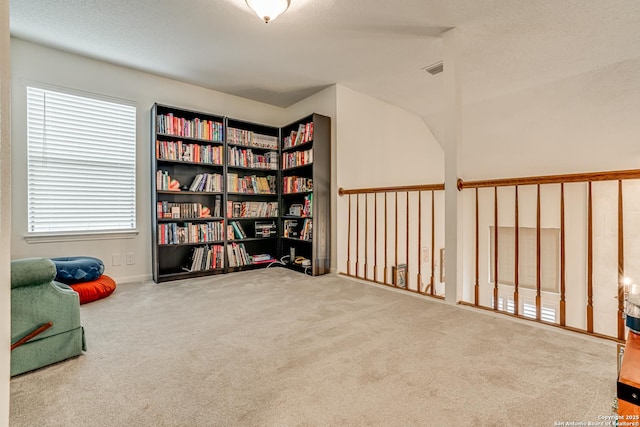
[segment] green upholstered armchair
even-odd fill
[[[11,351],[11,376],[17,375],[81,354],[86,348],[83,329],[80,322],[79,297],[77,293],[65,285],[55,282],[56,270],[55,264],[51,260],[44,258],[31,258],[11,261],[11,329],[12,343],[19,345]],[[51,327],[44,326],[50,322]],[[37,335],[33,336],[35,330]]]

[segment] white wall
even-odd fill
[[[442,148],[421,118],[409,112],[345,87],[337,85],[337,186],[347,189],[405,185],[442,183],[444,179],[444,154]],[[396,260],[395,253],[389,253],[388,273],[391,274],[391,264],[407,262],[415,269],[410,273],[415,276],[418,261],[417,238],[417,220],[411,215],[409,221],[409,259],[406,258],[406,196],[402,194],[399,198],[398,225],[398,245],[401,249]],[[338,225],[337,229],[338,243],[338,272],[346,272],[348,223],[348,196],[338,197]],[[378,238],[378,260],[373,259],[373,227],[367,240],[369,260],[367,277],[373,278],[373,264],[380,266],[379,281],[384,265],[384,239]],[[359,246],[359,275],[364,277],[364,230],[360,229]],[[389,242],[395,242],[395,208],[390,203],[388,223],[394,225],[389,227]],[[355,230],[351,232],[352,251],[350,268],[353,275],[355,266]],[[383,195],[378,200],[380,236],[384,227],[381,222],[384,206]],[[422,200],[426,221],[430,221],[430,201]],[[370,224],[373,223],[374,201],[370,197],[368,210]],[[444,235],[436,232],[436,250],[444,245]],[[417,207],[417,195],[413,194],[409,198],[410,211]],[[443,218],[443,204],[436,201],[437,217]],[[360,218],[364,225],[364,196],[361,196]],[[423,242],[430,242],[430,230],[423,228]],[[352,221],[355,221],[355,197],[352,195]]]
[[[285,126],[313,113],[320,114],[331,118],[331,219],[330,217],[331,229],[330,235],[331,243],[330,247],[331,271],[336,273],[337,259],[337,236],[336,232],[337,216],[337,170],[336,166],[337,152],[337,111],[336,98],[337,86],[333,85],[286,108],[284,119],[279,126]]]
[[[39,255],[44,257],[83,255],[98,257],[105,262],[106,271],[120,282],[147,279],[151,276],[151,262],[150,149],[150,109],[155,102],[228,116],[248,121],[276,125],[284,121],[284,109],[218,92],[48,48],[17,39],[11,39],[13,85],[12,89],[13,189],[13,216],[12,259]],[[137,228],[139,233],[135,238],[94,241],[42,243],[27,243],[24,239],[27,230],[26,211],[27,204],[26,149],[26,85],[32,82],[41,83],[135,101],[137,108]],[[111,255],[117,253],[123,255],[133,251],[136,259],[135,265],[115,267],[111,265]]]
[[[11,175],[10,112],[10,53],[9,30],[9,0],[0,0],[0,427],[9,426],[9,395],[10,361],[10,255],[11,213],[11,190],[10,183]]]
[[[640,165],[640,148],[637,142],[640,135],[640,122],[634,113],[640,109],[640,79],[629,78],[640,65],[640,59],[637,58],[584,73],[465,106],[463,114],[464,132],[463,157],[462,161],[465,180],[581,172],[633,169]]]

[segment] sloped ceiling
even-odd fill
[[[441,33],[454,26],[460,30],[462,67],[461,84],[463,94],[465,155],[469,159],[486,150],[519,150],[568,138],[574,141],[571,150],[593,138],[595,124],[599,119],[598,138],[606,128],[619,130],[626,145],[640,130],[624,120],[640,107],[638,88],[640,77],[640,4],[637,0],[583,0],[579,1],[535,0],[407,0],[396,2],[385,0],[293,0],[289,10],[275,21],[265,25],[248,8],[244,0],[60,0],[43,2],[38,0],[12,0],[10,22],[12,36],[285,108],[329,85],[337,83],[413,112],[424,119],[437,137],[441,137],[442,75],[432,76],[420,69],[442,59]],[[567,122],[580,133],[551,131]]]

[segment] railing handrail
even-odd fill
[[[465,181],[458,178],[457,185],[459,190],[470,188],[502,187],[507,186],[526,185],[549,184],[572,183],[602,181],[610,181],[632,179],[640,179],[640,169],[631,169],[633,170],[610,171],[568,174],[537,176],[514,178],[497,179],[470,181]]]
[[[402,192],[444,190],[444,183],[440,184],[428,184],[416,185],[402,186],[380,187],[368,188],[352,189],[348,189],[339,188],[338,192],[339,196],[351,194],[369,194],[374,193],[397,192]]]

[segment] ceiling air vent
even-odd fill
[[[436,75],[442,72],[443,72],[443,63],[444,62],[440,61],[438,62],[433,64],[426,67],[422,68],[425,72],[426,71],[432,75]]]

